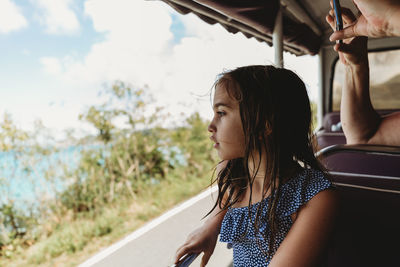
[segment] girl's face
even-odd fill
[[[224,87],[217,85],[214,94],[213,104],[214,115],[213,119],[208,127],[208,131],[212,133],[210,139],[215,143],[213,147],[217,149],[219,157],[223,160],[228,160],[243,157],[245,152],[244,136],[242,124],[240,116],[239,105],[238,101],[230,97]]]

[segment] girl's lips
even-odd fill
[[[211,139],[214,143],[213,147],[216,148],[220,147],[219,146],[219,143],[217,142],[215,136],[210,136],[210,141]]]

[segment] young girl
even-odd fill
[[[335,193],[331,183],[314,155],[312,141],[310,104],[305,86],[299,77],[290,70],[268,66],[245,66],[222,74],[216,82],[213,102],[214,116],[208,128],[215,148],[222,161],[217,167],[218,198],[212,210],[207,215],[211,215],[204,225],[189,235],[185,244],[178,249],[175,258],[175,263],[185,254],[204,252],[201,266],[205,266],[214,250],[218,235],[221,242],[227,242],[233,249],[233,266],[297,266],[317,266],[323,258],[323,253],[331,232],[336,209]]]

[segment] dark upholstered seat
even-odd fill
[[[400,147],[368,146],[369,145],[358,146],[338,145],[329,147],[319,152],[323,157],[323,162],[330,172],[340,196],[340,212],[337,218],[336,227],[329,249],[328,262],[327,267],[364,267],[368,266],[385,267],[396,267],[400,266],[400,181]]]
[[[322,149],[332,145],[341,144],[345,144],[346,140],[340,125],[340,112],[332,112],[325,115],[323,120],[323,124],[320,130],[316,134],[316,138],[318,146],[318,149]]]
[[[321,149],[334,145],[341,144],[346,144],[346,139],[343,132],[329,132],[321,131],[316,134],[317,144],[318,144],[318,148]]]

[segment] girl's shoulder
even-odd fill
[[[333,185],[329,178],[329,176],[322,171],[318,170],[310,169],[305,169],[290,179],[284,184],[282,185],[279,196],[278,212],[283,216],[287,216],[292,214],[296,212],[300,207],[306,203],[316,195],[320,192],[327,189],[333,188]]]
[[[331,180],[328,174],[320,170],[310,169],[303,169],[303,170],[299,172],[284,183],[281,188],[287,190],[304,190],[309,189],[313,187],[323,187],[327,185],[331,186],[332,184]]]

